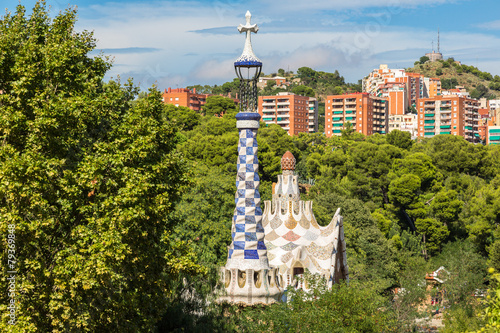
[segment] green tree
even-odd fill
[[[208,116],[221,116],[227,113],[236,113],[236,105],[234,101],[230,98],[225,97],[221,96],[209,96],[206,101],[206,102],[202,107],[203,113]]]
[[[167,116],[170,121],[174,122],[182,129],[187,131],[191,130],[195,127],[200,123],[201,117],[197,112],[186,107],[181,106],[177,107],[171,104],[165,104],[165,108]]]
[[[436,254],[440,250],[443,243],[449,235],[449,231],[447,227],[435,219],[431,218],[426,218],[422,219],[418,218],[420,219],[416,219],[415,224],[417,230],[422,236],[425,249],[426,256]]]
[[[341,86],[336,86],[335,88],[334,86],[333,93],[335,95],[339,95],[344,94],[344,91]]]
[[[182,242],[174,242],[169,235],[171,224],[166,218],[180,197],[179,187],[186,183],[186,167],[181,156],[175,151],[178,130],[168,121],[159,91],[151,89],[146,97],[134,102],[139,89],[112,81],[106,84],[102,80],[110,64],[100,56],[89,56],[96,44],[91,32],[74,32],[76,10],[66,10],[51,21],[44,2],[37,2],[30,17],[26,17],[24,6],[18,6],[15,14],[6,14],[0,22],[0,103],[2,110],[0,117],[0,231],[6,236],[8,224],[14,226],[16,243],[17,325],[9,328],[4,315],[0,323],[1,331],[36,332],[61,332],[66,331],[107,332],[111,331],[132,332],[151,330],[164,311],[169,280],[181,273],[194,273],[202,271]],[[2,239],[0,246],[2,269],[6,268],[6,242]],[[0,297],[0,310],[5,314],[7,301],[5,292]],[[0,286],[6,291],[5,275],[0,281]]]
[[[314,97],[315,95],[315,91],[311,88],[304,85],[298,85],[292,89],[292,91],[294,94],[306,96],[310,97]]]
[[[266,84],[266,88],[271,89],[275,86],[276,86],[276,80],[267,80]]]
[[[331,291],[325,291],[318,287],[311,295],[301,290],[291,290],[288,296],[291,302],[285,302],[265,307],[257,307],[244,310],[241,314],[238,324],[241,332],[263,332],[267,331],[278,332],[378,332],[389,331],[392,327],[390,313],[387,309],[388,304],[383,297],[379,296],[372,287],[350,281],[349,286],[345,283],[340,283],[334,286]],[[314,283],[308,277],[310,285]]]
[[[421,185],[421,182],[419,177],[413,174],[404,174],[404,175],[395,179],[390,182],[388,194],[390,201],[394,203],[394,204],[403,208],[408,208],[415,200],[418,197]]]
[[[394,130],[389,133],[386,136],[387,143],[403,149],[410,149],[414,142],[411,138],[411,134],[408,132],[398,130]]]
[[[234,209],[235,177],[224,173],[216,167],[209,167],[202,164],[195,165],[193,180],[177,205],[171,217],[179,222],[174,229],[173,236],[190,243],[198,258],[207,266],[224,265],[227,258],[227,249],[231,240],[231,222]]]
[[[440,175],[437,170],[435,166],[434,166],[430,157],[423,153],[413,153],[408,155],[401,159],[396,159],[393,164],[392,169],[394,173],[398,176],[403,176],[407,174],[412,174],[418,176],[421,182],[422,191],[426,191],[430,189],[432,185],[436,183],[436,181],[440,179]]]
[[[458,193],[453,190],[444,190],[437,193],[434,197],[430,205],[431,211],[435,218],[436,218],[446,226],[449,228],[453,236],[462,236],[466,235],[465,226],[459,222],[459,215],[463,207],[464,203],[458,199]]]
[[[483,85],[484,84],[478,84],[475,89],[473,89],[470,93],[471,98],[479,99],[480,98],[485,96],[488,92],[488,88]]]
[[[430,60],[429,57],[425,56],[421,56],[419,60],[420,64],[423,64]]]
[[[411,150],[422,152],[431,157],[433,165],[437,167],[445,176],[455,173],[467,173],[471,175],[479,175],[481,171],[481,162],[486,152],[484,147],[467,142],[463,137],[447,135],[438,135],[429,140],[424,141],[422,144]]]

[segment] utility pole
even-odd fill
[[[440,41],[439,30],[439,26],[438,28],[438,32],[437,47],[437,52],[440,53]]]

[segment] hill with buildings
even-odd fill
[[[421,61],[415,62],[414,67],[406,68],[406,72],[422,74],[427,77],[435,77],[441,80],[442,89],[455,89],[457,85],[464,87],[470,94],[471,98],[480,98],[484,97],[488,99],[495,99],[500,97],[500,76],[481,71],[477,68],[473,66],[469,66],[456,61],[452,57],[445,60],[438,60],[433,62],[429,61],[423,61],[427,57],[422,57]]]

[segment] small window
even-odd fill
[[[176,97],[175,100],[178,101],[179,99],[179,97]]]

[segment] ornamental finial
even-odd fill
[[[246,19],[246,24],[244,25],[240,24],[237,29],[241,33],[246,31],[246,37],[244,49],[242,55],[236,60],[235,64],[248,64],[252,65],[261,64],[261,59],[257,58],[253,51],[251,41],[251,33],[257,33],[259,29],[257,24],[251,24],[251,13],[247,10],[245,17]]]

